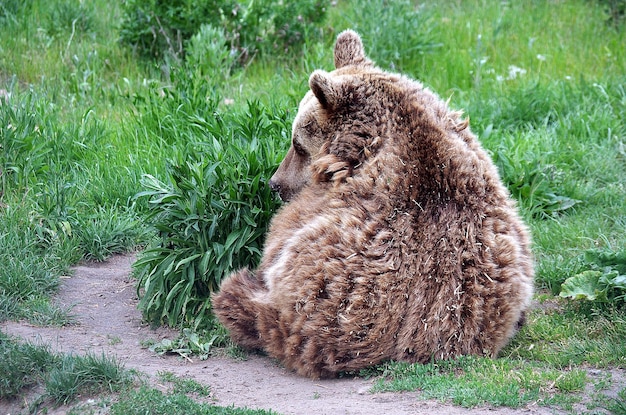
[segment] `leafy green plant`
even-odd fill
[[[325,21],[327,9],[330,5],[330,2],[323,0],[303,0],[305,1],[291,2],[273,1],[269,3],[271,14],[271,26],[266,29],[267,43],[271,50],[279,54],[291,51],[298,48],[307,40],[307,36],[315,36],[320,29],[321,24]]]
[[[216,6],[212,1],[194,2],[184,0],[164,3],[153,0],[131,0],[124,3],[120,35],[121,42],[129,45],[142,56],[153,57],[162,57],[166,53],[176,56],[182,53],[183,47],[182,42],[192,36],[201,23],[202,19],[206,19],[206,24],[218,23],[220,15],[210,12],[209,6]]]
[[[227,79],[236,62],[236,57],[227,46],[227,39],[224,30],[220,27],[215,27],[205,24],[200,27],[198,32],[192,36],[188,44],[187,50],[186,61],[187,66],[201,77],[206,77],[208,82],[214,85],[219,85]]]
[[[259,262],[264,236],[271,216],[279,203],[267,183],[276,166],[278,149],[273,137],[286,135],[286,126],[283,116],[274,115],[256,103],[249,103],[248,112],[225,120],[218,115],[201,121],[207,136],[201,141],[191,133],[188,137],[188,142],[169,166],[167,183],[147,174],[141,184],[148,190],[138,193],[137,198],[148,198],[150,207],[149,218],[159,236],[142,254],[134,266],[141,298],[139,306],[148,320],[173,326],[189,326],[195,329],[213,327],[210,311],[210,294],[217,290],[222,279],[234,270],[247,266],[253,267]]]
[[[13,191],[24,191],[36,188],[37,198],[44,215],[65,216],[70,205],[74,182],[70,179],[76,165],[83,159],[89,150],[93,150],[106,133],[103,123],[89,110],[66,123],[58,123],[55,118],[59,116],[59,108],[52,103],[47,95],[32,91],[13,95],[9,105],[0,105],[0,176],[1,182],[0,195]]]
[[[567,278],[561,286],[560,296],[573,299],[582,299],[590,301],[605,302],[626,303],[626,251],[622,252],[610,252],[599,250],[587,251],[584,258],[591,268],[571,277]]]

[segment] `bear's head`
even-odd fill
[[[291,145],[284,159],[270,181],[271,188],[278,192],[283,201],[289,201],[305,186],[313,180],[324,180],[324,177],[347,175],[374,148],[377,135],[369,118],[360,113],[367,94],[367,74],[381,73],[366,56],[361,39],[355,31],[347,30],[338,35],[334,51],[335,70],[329,73],[321,70],[314,71],[309,80],[310,89],[301,102],[293,124]],[[325,166],[316,168],[315,164]]]

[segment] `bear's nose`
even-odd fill
[[[280,193],[281,185],[276,181],[272,179],[269,181],[269,185],[272,191],[274,191]]]

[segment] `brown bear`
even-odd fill
[[[310,90],[302,100],[293,125],[292,146],[270,183],[287,202],[272,220],[261,264],[255,272],[245,269],[228,277],[212,300],[214,313],[229,330],[233,340],[245,348],[262,349],[302,375],[315,378],[332,376],[342,371],[353,371],[388,360],[425,362],[468,354],[495,356],[516,331],[530,303],[533,290],[533,266],[529,234],[490,159],[468,127],[468,122],[419,82],[379,69],[366,57],[360,37],[351,30],[338,35],[334,53],[336,70],[329,73],[317,69],[309,79]]]

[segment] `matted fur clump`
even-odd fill
[[[339,372],[356,370],[388,360],[425,362],[468,354],[495,356],[515,333],[530,303],[533,290],[533,266],[528,233],[493,164],[458,112],[451,111],[441,99],[413,79],[380,70],[366,57],[360,37],[353,30],[340,33],[335,46],[335,71],[315,71],[310,78],[310,90],[302,101],[294,121],[292,146],[270,183],[288,203],[273,218],[261,264],[255,272],[245,269],[231,275],[212,299],[214,312],[228,329],[234,341],[247,348],[262,349],[302,375],[315,378],[333,376]]]

